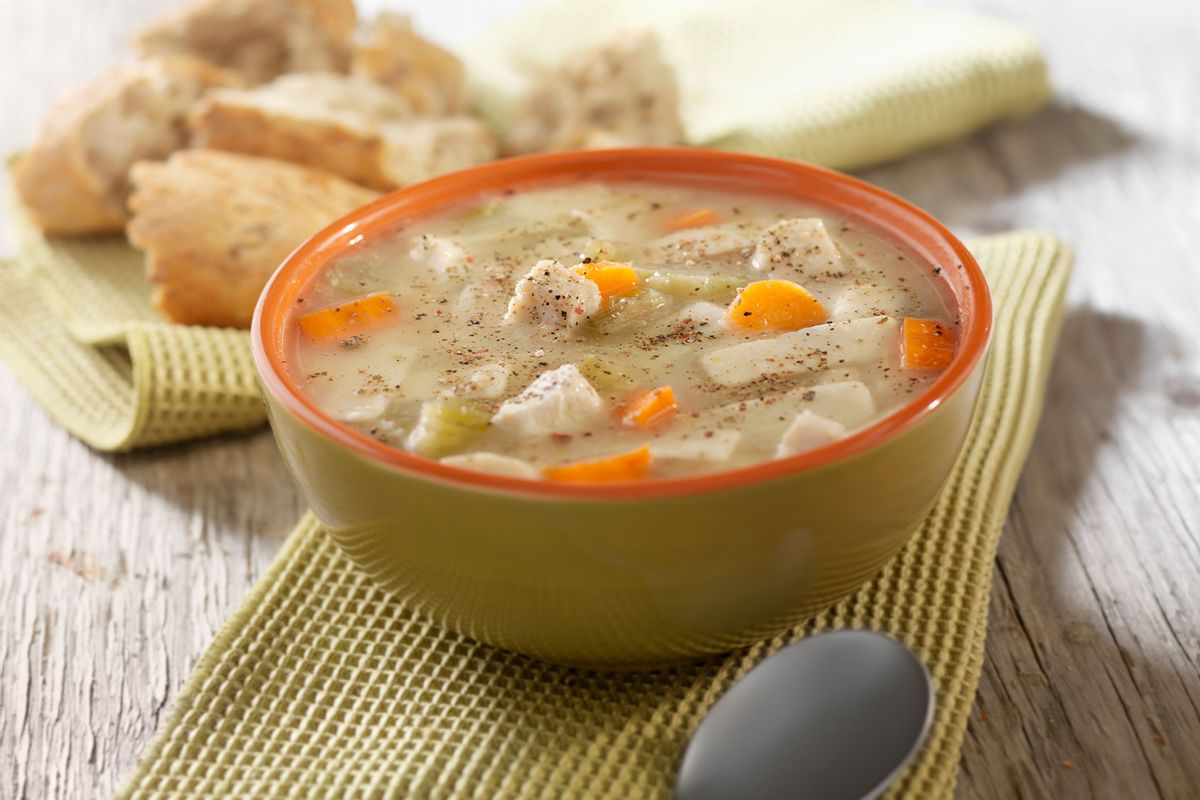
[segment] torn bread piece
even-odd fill
[[[329,222],[376,197],[376,193],[332,175],[276,161],[208,150],[182,150],[163,163],[141,162],[130,171],[135,190],[129,201],[132,217],[127,230],[131,243],[147,252],[148,275],[155,288],[155,303],[173,322],[247,328],[258,296],[269,276],[297,245]]]
[[[353,0],[201,0],[161,17],[136,34],[134,41],[139,51],[146,55],[187,54],[236,72],[249,85],[266,82],[286,72],[344,72],[348,67],[352,40],[357,24],[357,14]]]
[[[619,37],[606,44],[568,59],[557,68],[535,76],[531,89],[524,101],[508,143],[511,151],[523,153],[568,149],[627,146],[672,145],[684,142],[684,132],[679,113],[679,92],[674,71],[665,61],[657,38],[649,33]]]
[[[468,100],[464,66],[457,56],[426,39],[416,32],[408,15],[384,12],[377,16],[365,33],[355,45],[352,57],[351,74],[368,79],[386,87],[404,98],[418,114],[437,116],[459,115],[467,112]]]
[[[316,73],[288,75],[252,89],[215,92],[199,104],[189,119],[197,146],[269,157],[328,171],[360,184],[385,190],[490,160],[496,153],[496,141],[485,124],[471,117],[415,118],[411,104],[401,96],[364,78]]]
[[[13,169],[13,180],[18,197],[27,214],[45,233],[79,235],[120,231],[126,219],[126,201],[129,191],[127,173],[134,161],[162,159],[187,144],[182,122],[193,103],[211,87],[236,85],[237,78],[232,74],[190,57],[150,58],[117,66],[61,98],[52,109],[32,148],[21,156]]]

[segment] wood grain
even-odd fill
[[[984,674],[963,754],[959,794],[964,798],[1193,798],[1200,795],[1200,335],[1195,320],[1200,274],[1200,6],[1189,1],[1147,3],[974,0],[968,5],[1024,23],[1043,37],[1060,99],[1038,115],[864,174],[926,207],[964,235],[1024,227],[1048,228],[1078,246],[1077,273],[1045,415],[1013,506],[997,563]],[[0,608],[0,797],[108,797],[150,736],[199,653],[270,559],[302,507],[266,433],[124,456],[94,454],[55,427],[0,365]],[[126,32],[170,0],[118,0],[84,5],[67,0],[6,0],[0,4],[0,43],[8,68],[0,73],[0,150],[16,150],[32,136],[53,95],[122,55]],[[460,1],[420,9],[423,25],[459,42],[500,9],[464,15]]]

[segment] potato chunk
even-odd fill
[[[745,384],[768,375],[780,376],[804,373],[817,373],[827,369],[874,363],[898,363],[899,325],[893,317],[877,316],[816,325],[770,338],[750,341],[706,353],[699,360],[712,381],[728,386]]]
[[[761,271],[789,275],[815,277],[831,271],[836,272],[842,269],[842,260],[840,252],[830,236],[822,220],[818,218],[795,218],[778,222],[767,229],[759,239],[752,260],[753,267]]]
[[[569,332],[585,322],[600,310],[602,297],[596,284],[554,260],[541,260],[517,283],[505,316],[505,321],[528,324],[558,332]]]
[[[808,409],[797,415],[780,440],[776,453],[778,459],[810,450],[834,442],[846,433],[846,427],[840,423],[821,416]]]
[[[484,472],[497,475],[533,479],[541,479],[541,473],[532,465],[522,460],[504,455],[488,452],[476,452],[442,458],[441,463],[452,466]]]
[[[727,461],[731,458],[742,436],[740,431],[726,429],[703,432],[694,430],[683,433],[674,433],[649,441],[650,451],[655,460],[705,462],[713,463]]]
[[[502,404],[492,419],[492,425],[519,435],[547,435],[553,433],[572,433],[582,431],[599,420],[604,411],[604,404],[599,394],[574,364],[567,364],[541,374],[524,391]]]

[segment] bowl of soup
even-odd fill
[[[251,337],[271,423],[287,466],[335,542],[378,584],[440,625],[491,644],[552,661],[602,667],[659,665],[728,650],[771,635],[842,598],[876,573],[910,538],[935,500],[963,444],[976,400],[989,337],[991,306],[985,280],[968,250],[933,218],[895,196],[842,174],[794,162],[719,151],[653,148],[559,153],[491,163],[402,189],[352,213],[309,239],[279,268],[259,300]]]

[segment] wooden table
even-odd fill
[[[1200,798],[1200,5],[1193,0],[1169,2],[974,0],[969,4],[1024,23],[1043,37],[1060,99],[1035,116],[864,174],[939,215],[963,235],[1033,226],[1056,232],[1076,244],[1079,262],[1045,415],[1012,509],[996,566],[986,663],[963,754],[958,793],[965,798]],[[200,652],[274,554],[302,506],[266,432],[120,456],[93,453],[53,425],[4,366],[0,366],[0,708],[0,797],[109,796],[150,736]],[[120,56],[128,29],[172,0],[5,0],[0,5],[0,150],[11,151],[29,140],[54,94]],[[419,11],[425,28],[460,40],[485,23],[488,14],[460,14],[462,3],[448,2]]]

